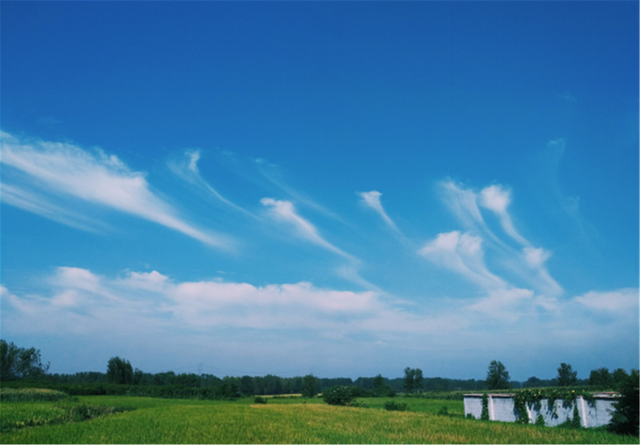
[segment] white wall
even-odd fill
[[[614,410],[613,403],[617,400],[613,395],[594,395],[596,402],[592,405],[581,396],[576,398],[576,402],[582,427],[596,427],[608,424],[611,419],[611,414]],[[543,416],[546,426],[556,426],[563,423],[569,419],[573,419],[574,409],[574,402],[567,403],[563,400],[555,400],[551,406],[548,399],[542,399],[539,404],[529,403],[527,407],[531,424],[535,422],[539,414]],[[513,394],[488,394],[489,419],[496,421],[514,422],[517,418]],[[482,412],[482,394],[470,394],[464,396],[465,417],[469,413],[479,420]]]

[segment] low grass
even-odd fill
[[[59,401],[68,398],[67,394],[63,392],[47,389],[19,388],[0,388],[0,402],[20,402]]]
[[[137,409],[133,406],[109,406],[90,404],[80,401],[76,398],[70,398],[66,394],[63,399],[57,402],[49,401],[40,401],[36,399],[23,399],[3,401],[0,407],[0,432],[5,433],[24,428],[39,426],[83,421],[98,418],[104,416]],[[33,392],[25,392],[23,394],[38,395],[37,389],[29,389]]]
[[[390,398],[361,398],[370,408],[328,406],[317,398],[269,399],[268,404],[253,404],[253,397],[232,402],[193,400],[169,400],[145,398],[100,396],[79,398],[79,403],[91,406],[134,406],[138,410],[101,417],[87,421],[28,427],[0,434],[0,444],[45,444],[271,444],[460,444],[638,444],[638,438],[615,435],[600,430],[547,428],[530,425],[524,426],[511,423],[487,422],[464,419],[460,402],[448,400],[421,400],[413,398],[395,398],[394,401],[407,403],[411,411],[387,411],[381,408]],[[39,405],[41,403],[10,403],[16,413],[23,409],[18,406]],[[448,415],[436,415],[446,405]],[[51,408],[56,403],[48,403]]]

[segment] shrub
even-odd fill
[[[409,409],[408,405],[405,403],[398,403],[394,401],[388,401],[384,403],[384,408],[389,411],[408,411]]]
[[[254,403],[257,404],[267,404],[267,398],[259,397],[261,396],[256,396],[254,399]]]
[[[535,424],[536,426],[540,426],[544,427],[546,425],[543,417],[542,414],[538,414],[537,418],[536,419]]]
[[[328,389],[323,392],[323,399],[327,404],[332,405],[336,405],[345,406],[350,404],[355,397],[353,394],[353,387],[349,386],[335,386]]]
[[[638,370],[632,370],[631,373],[621,386],[621,397],[614,405],[615,410],[612,416],[611,421],[607,429],[615,433],[638,436],[639,432],[639,402],[640,398],[639,389],[639,375]]]
[[[443,406],[437,413],[439,415],[443,415],[447,416],[449,415],[447,406]]]

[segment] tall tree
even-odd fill
[[[613,385],[616,390],[620,390],[623,385],[627,380],[629,376],[625,370],[621,368],[617,368],[612,374],[612,377]]]
[[[603,367],[590,372],[589,382],[589,386],[595,386],[599,388],[596,390],[606,390],[612,388],[612,378],[608,368]]]
[[[404,388],[407,393],[413,393],[423,387],[423,377],[422,370],[418,368],[414,369],[408,367],[404,369],[405,375],[403,383]]]
[[[129,361],[120,358],[116,356],[111,358],[108,362],[107,371],[107,378],[108,382],[116,384],[133,384],[133,369]]]
[[[488,371],[486,380],[486,384],[487,388],[491,390],[504,389],[508,389],[510,376],[504,365],[500,361],[492,360],[488,368]]]
[[[249,396],[254,394],[255,389],[254,382],[253,378],[247,375],[241,377],[239,390],[242,395]]]
[[[0,339],[0,380],[6,381],[20,379],[37,379],[45,376],[49,368],[49,364],[43,364],[41,360],[40,350],[33,348],[21,348],[16,346],[13,342],[9,343]]]
[[[311,374],[304,376],[303,380],[302,395],[307,398],[313,398],[318,394],[319,382],[318,378],[317,378]]]
[[[557,378],[557,385],[561,387],[566,387],[571,386],[576,384],[577,380],[577,371],[573,371],[571,365],[565,363],[561,363],[559,368],[557,370],[558,373]]]

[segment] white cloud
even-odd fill
[[[362,199],[362,203],[363,203],[377,212],[388,225],[394,230],[398,232],[399,230],[395,224],[387,214],[382,206],[380,199],[381,193],[375,190],[368,192],[360,192],[359,194]]]
[[[511,200],[511,193],[509,189],[500,185],[493,185],[483,188],[479,193],[448,180],[440,183],[444,196],[444,201],[464,227],[478,234],[479,240],[486,241],[488,247],[492,249],[491,254],[500,259],[502,264],[538,291],[553,296],[562,295],[563,289],[552,277],[543,263],[550,257],[551,253],[541,248],[536,248],[516,230],[508,210]],[[515,249],[504,240],[498,237],[488,226],[482,215],[481,208],[489,210],[498,216],[502,228],[507,235],[524,247],[521,251]],[[482,280],[473,279],[473,275],[460,266],[450,268],[456,270],[481,285]],[[482,263],[481,269],[471,268],[471,270],[481,272],[480,276],[490,275],[496,278]],[[450,256],[449,264],[460,264],[459,259]],[[504,287],[507,283],[505,279],[499,278]],[[475,260],[473,264],[480,265],[480,261]],[[511,288],[518,288],[510,284]]]
[[[576,302],[592,310],[608,312],[633,312],[637,315],[639,303],[639,294],[638,289],[629,288],[608,292],[600,292],[592,291],[575,298]]]
[[[103,345],[104,351],[122,352],[123,345],[128,346],[124,354],[136,356],[136,367],[148,369],[140,352],[151,352],[157,368],[183,367],[192,364],[194,355],[213,355],[219,368],[238,370],[255,370],[255,374],[271,373],[292,352],[312,352],[315,359],[322,350],[327,357],[333,357],[337,348],[350,358],[369,358],[373,364],[392,357],[404,364],[418,351],[459,362],[460,354],[470,360],[470,352],[483,357],[507,349],[512,361],[528,361],[530,350],[564,352],[586,345],[593,351],[602,354],[614,348],[624,349],[638,340],[637,289],[592,293],[574,299],[562,301],[537,295],[530,290],[514,288],[494,289],[481,297],[461,296],[436,302],[425,297],[424,306],[411,306],[412,313],[382,300],[380,294],[372,291],[356,292],[319,288],[306,282],[260,286],[216,280],[177,282],[158,272],[128,272],[114,279],[79,268],[59,268],[46,283],[53,286],[39,294],[27,290],[14,295],[0,284],[3,332],[7,336],[46,336],[66,347],[65,340],[82,337],[85,346]],[[310,358],[299,358],[288,364],[297,370],[309,368]],[[92,352],[79,345],[79,351],[88,355]],[[167,355],[172,356],[170,361],[158,360]],[[120,300],[104,298],[116,294]],[[506,335],[511,342],[504,345]],[[248,351],[252,360],[246,360]]]
[[[436,239],[426,244],[418,253],[438,265],[449,269],[460,274],[468,280],[476,284],[490,289],[507,287],[506,282],[489,271],[485,264],[481,238],[467,233],[462,234],[458,231],[439,234]]]
[[[184,180],[192,184],[210,196],[232,208],[245,214],[253,217],[252,214],[225,197],[216,189],[207,182],[200,174],[197,162],[200,160],[200,151],[196,150],[194,151],[185,151],[184,158],[178,161],[171,161],[167,163],[170,170]]]
[[[180,232],[209,245],[225,248],[231,247],[228,239],[203,232],[182,220],[174,209],[151,191],[143,173],[132,171],[114,155],[108,155],[98,149],[92,154],[72,144],[41,141],[37,140],[25,141],[2,131],[2,152],[1,161],[5,167],[10,167],[21,173],[23,186],[9,185],[15,189],[36,188],[48,193],[66,197],[70,197],[149,220]],[[30,210],[46,217],[50,214],[51,209],[42,204],[38,207],[32,203]],[[16,199],[10,199],[8,204],[16,203]]]
[[[184,153],[189,157],[189,162],[188,166],[189,170],[190,170],[195,173],[198,174],[199,172],[197,164],[200,158],[200,152],[198,151],[194,151],[192,152],[188,152]]]
[[[357,262],[355,258],[341,250],[325,240],[318,232],[314,225],[297,214],[294,205],[290,201],[277,200],[270,198],[263,198],[260,203],[269,208],[271,217],[278,221],[282,221],[290,224],[294,226],[299,236],[304,239],[325,249],[335,253],[351,261]]]
[[[479,299],[467,308],[482,312],[494,318],[499,318],[513,321],[517,320],[532,307],[531,303],[535,304],[537,302],[531,302],[534,295],[533,291],[526,289],[510,288],[512,289],[501,289],[489,291],[489,296]]]
[[[451,180],[440,183],[445,195],[445,202],[464,227],[471,228],[475,228],[479,226],[486,227],[484,220],[478,207],[476,193],[470,189],[465,189]]]
[[[483,189],[480,193],[479,198],[480,205],[494,212],[500,219],[501,225],[505,232],[515,240],[522,245],[528,246],[529,242],[516,231],[510,216],[507,210],[511,200],[511,192],[499,185],[493,185]]]
[[[7,204],[44,217],[74,228],[89,232],[98,232],[107,230],[109,228],[106,224],[95,219],[54,204],[45,196],[29,190],[4,183],[0,183],[0,192],[1,200]]]

